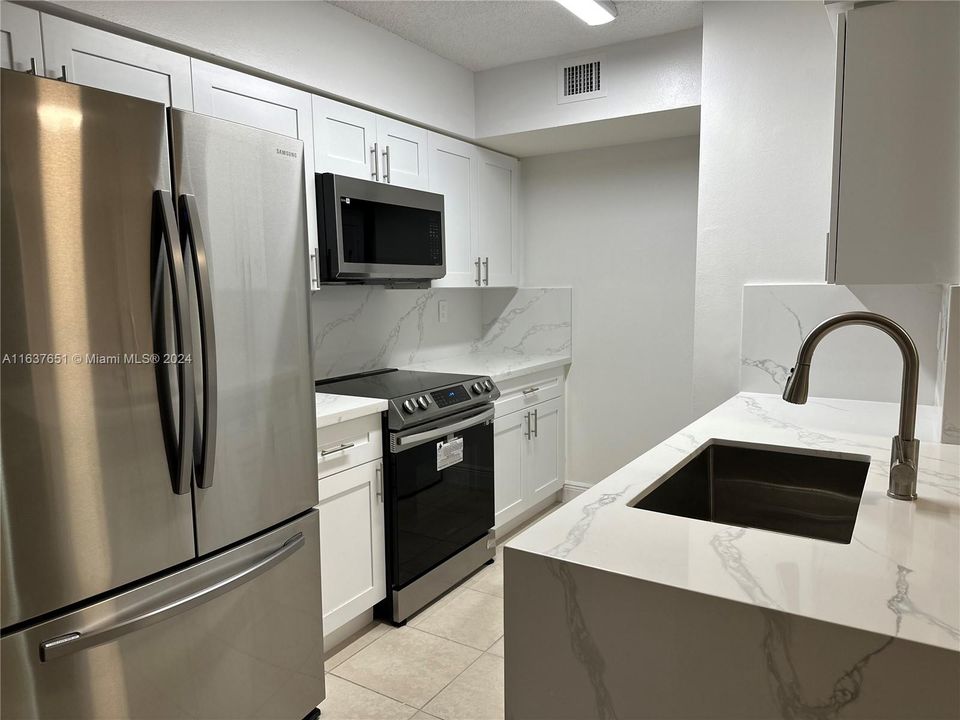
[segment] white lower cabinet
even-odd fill
[[[564,481],[564,400],[563,395],[496,418],[494,425],[495,485],[495,527],[500,528],[561,489]]]
[[[328,476],[319,481],[319,521],[320,525],[322,593],[324,634],[328,635],[350,621],[358,617],[386,597],[383,486],[382,460],[377,459]]]

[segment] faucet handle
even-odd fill
[[[893,498],[903,500],[914,500],[918,497],[916,491],[917,481],[917,461],[919,450],[919,441],[915,439],[911,440],[904,440],[898,435],[893,437],[891,452],[891,458],[889,484],[887,494]]]

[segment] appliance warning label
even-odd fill
[[[447,441],[441,441],[437,443],[437,469],[438,471],[459,463],[463,461],[463,437]]]

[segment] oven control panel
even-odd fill
[[[490,377],[477,377],[463,383],[456,384],[410,396],[391,400],[388,422],[391,429],[399,429],[422,423],[447,414],[474,406],[494,401],[500,396],[500,391]]]

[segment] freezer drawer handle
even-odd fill
[[[165,273],[161,272],[161,252],[165,257],[171,280],[174,328],[176,351],[186,356],[192,355],[192,335],[187,326],[188,310],[188,294],[182,249],[176,234],[177,229],[171,192],[158,190],[154,194],[154,215],[152,245],[152,311],[154,343],[159,354],[168,354],[171,350],[167,342],[167,328],[164,307]],[[173,395],[170,385],[169,368],[167,364],[158,362],[155,367],[164,440],[174,494],[189,494],[193,467],[192,441],[194,432],[195,406],[194,375],[190,364],[178,363],[176,369],[179,397],[179,423],[174,422]]]
[[[217,394],[216,347],[212,293],[205,238],[195,195],[184,194],[180,196],[181,227],[184,245],[189,245],[193,270],[199,301],[199,316],[203,386],[202,390],[203,418],[199,417],[199,407],[195,404],[196,418],[194,424],[194,459],[196,483],[198,488],[210,488],[213,483],[214,459],[217,428]]]
[[[39,650],[40,661],[45,662],[105,643],[165,620],[220,596],[253,579],[284,560],[304,546],[303,532],[299,532],[284,543],[280,548],[261,560],[241,571],[208,587],[126,620],[118,620],[102,629],[86,633],[71,632],[40,643]]]

